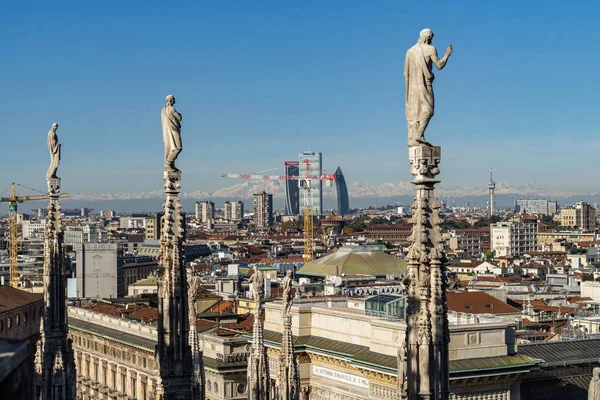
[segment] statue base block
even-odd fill
[[[54,194],[58,194],[60,192],[61,180],[60,178],[50,178],[47,180],[48,186],[48,191],[50,195]]]
[[[167,180],[180,180],[181,178],[181,171],[164,171],[164,179]]]
[[[438,166],[441,159],[441,146],[427,146],[423,145],[409,147],[409,161],[412,165],[410,173],[416,177],[411,183],[416,184],[420,184],[427,183],[432,184],[440,182],[434,178],[440,173]]]

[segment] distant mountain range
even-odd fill
[[[70,198],[61,200],[61,205],[65,208],[93,208],[97,211],[111,209],[121,213],[134,212],[158,212],[162,207],[164,191],[153,191],[141,193],[116,193],[70,194]],[[252,206],[252,194],[264,191],[274,195],[274,208],[282,210],[284,206],[285,184],[279,181],[248,181],[210,192],[200,190],[182,193],[183,212],[194,213],[194,203],[199,200],[212,200],[220,208],[226,200],[244,200],[248,211]],[[373,184],[355,182],[348,185],[351,208],[365,208],[370,206],[401,205],[409,205],[414,197],[414,187],[408,182]],[[500,208],[512,207],[517,198],[543,198],[557,200],[560,206],[573,204],[580,200],[591,203],[600,202],[600,192],[588,193],[537,188],[534,184],[528,183],[513,185],[503,182],[496,182],[496,205]],[[486,207],[488,199],[488,191],[486,187],[447,187],[442,184],[436,191],[437,197],[449,205],[464,206],[468,201],[471,206]],[[324,208],[327,210],[336,208],[336,188],[324,186]],[[40,207],[47,207],[47,202],[33,201],[28,203],[27,207],[21,206],[23,212]],[[0,215],[5,213],[0,209]]]
[[[285,184],[279,181],[248,181],[210,192],[200,190],[182,193],[182,199],[196,200],[217,199],[243,200],[250,199],[254,193],[265,191],[272,194],[277,199],[283,199],[285,192]],[[414,192],[414,186],[408,182],[386,183],[376,185],[360,182],[355,182],[347,186],[351,199],[372,198],[382,198],[402,196],[412,196]],[[496,189],[496,195],[512,195],[516,197],[523,197],[561,199],[579,196],[594,197],[599,193],[581,193],[569,191],[537,188],[535,185],[528,183],[513,185],[503,182],[497,182]],[[132,200],[161,198],[165,195],[163,191],[154,191],[141,193],[106,193],[84,194],[70,194],[70,200],[87,201]],[[447,187],[441,186],[435,190],[437,196],[443,199],[487,196],[488,190],[484,187]],[[324,197],[330,199],[336,198],[335,188],[324,188]]]

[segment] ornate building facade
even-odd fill
[[[81,400],[107,400],[112,399],[145,400],[155,399],[159,381],[159,369],[154,357],[158,336],[157,327],[77,307],[69,307],[69,338],[72,340],[77,368],[77,398]],[[202,351],[205,375],[205,400],[239,400],[247,398],[246,370],[249,351],[248,339],[240,336],[224,336],[199,334],[199,342],[202,346]]]
[[[295,352],[297,356],[300,382],[300,399],[339,400],[398,399],[398,352],[406,327],[406,321],[385,319],[365,315],[364,311],[344,299],[330,300],[324,301],[298,300],[291,310]],[[519,383],[536,364],[538,360],[516,353],[513,330],[514,323],[499,318],[451,317],[450,322],[449,366],[450,376],[450,399],[461,400],[512,400],[520,398]],[[279,365],[282,334],[281,313],[280,304],[266,303],[265,308],[264,338],[269,361],[271,380],[275,382]]]

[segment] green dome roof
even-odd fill
[[[389,274],[404,274],[407,268],[406,261],[380,251],[375,251],[367,246],[343,246],[336,252],[327,256],[314,260],[305,264],[297,273],[296,275],[325,277],[331,275],[373,275],[379,277],[384,277]]]

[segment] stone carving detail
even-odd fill
[[[181,141],[177,142],[181,117],[173,108],[174,97],[167,95],[167,104],[160,113],[163,124],[163,138],[165,142],[165,160],[164,185],[166,197],[163,207],[164,214],[161,230],[159,268],[158,325],[158,342],[156,352],[156,358],[160,375],[155,395],[158,400],[182,399],[197,399],[198,395],[194,392],[192,354],[189,342],[188,283],[184,266],[185,259],[183,251],[184,239],[184,223],[181,211],[181,204],[179,199],[181,172],[174,167],[174,161],[181,149]],[[173,113],[176,113],[180,118],[175,118]],[[177,123],[173,123],[173,117]],[[167,142],[172,139],[173,143]]]
[[[439,59],[435,47],[431,45],[434,34],[430,29],[422,29],[417,43],[406,52],[404,71],[406,87],[406,116],[408,123],[408,146],[432,146],[424,139],[424,133],[434,113],[434,96],[432,84],[435,77],[432,71],[433,64],[440,70],[444,68],[453,50],[452,45],[449,45],[443,58]]]
[[[255,267],[254,273],[249,280],[252,285],[255,305],[253,331],[251,351],[248,360],[248,400],[271,400],[270,391],[269,366],[264,342],[263,331],[262,313],[263,309],[262,304],[262,298],[264,282],[264,273]]]
[[[292,272],[288,270],[282,284],[283,291],[282,314],[282,320],[283,328],[281,349],[277,383],[278,399],[283,400],[295,400],[299,399],[299,390],[300,384],[297,361],[294,354],[292,330],[292,318],[290,311],[293,300],[291,291],[292,287]]]
[[[509,400],[509,391],[500,389],[501,390],[489,390],[477,392],[463,393],[451,393],[449,399],[452,400]]]
[[[400,399],[400,395],[397,390],[388,387],[372,384],[370,388],[370,392],[372,397],[380,399],[387,399],[396,400]]]
[[[74,352],[72,346],[72,341],[67,337],[68,329],[66,302],[66,290],[64,270],[64,251],[63,240],[64,234],[62,225],[59,200],[60,194],[60,179],[55,176],[60,156],[60,145],[55,134],[58,125],[54,124],[52,129],[49,133],[48,143],[52,158],[53,148],[56,152],[47,174],[49,200],[44,238],[44,263],[43,270],[44,312],[40,322],[40,338],[37,343],[34,364],[33,392],[35,400],[71,400],[76,398],[76,373]]]
[[[589,385],[588,392],[588,400],[600,400],[600,369],[599,367],[595,367],[592,374],[592,378]]]
[[[196,296],[201,285],[200,278],[193,273],[192,267],[188,267],[187,271],[188,289],[188,302],[189,336],[189,343],[192,354],[192,360],[194,372],[193,377],[194,382],[193,384],[194,396],[198,399],[205,399],[205,394],[204,383],[205,381],[202,345],[200,342],[199,335],[197,329],[197,322],[195,310],[195,304]]]
[[[435,178],[440,172],[438,165],[441,157],[440,147],[423,145],[409,147],[409,160],[412,166],[410,172],[415,178],[411,183],[416,186],[416,198],[411,206],[413,213],[411,221],[413,227],[409,240],[411,244],[407,255],[408,273],[404,283],[408,293],[407,310],[407,326],[405,342],[398,350],[398,388],[401,398],[415,399],[428,398],[448,398],[449,392],[448,350],[449,337],[446,300],[446,272],[444,264],[446,260],[443,250],[443,242],[440,228],[441,220],[439,215],[440,207],[434,196],[434,185],[440,181]]]

